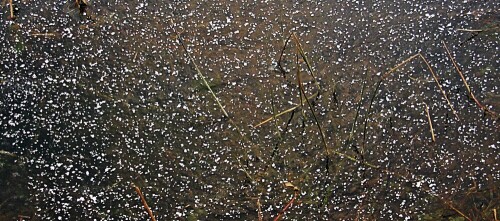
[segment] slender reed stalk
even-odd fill
[[[197,64],[194,60],[194,59],[189,52],[189,51],[183,40],[177,32],[175,32],[176,34],[176,38],[180,44],[183,48],[186,54],[193,65],[194,66],[197,73],[198,77],[200,77],[205,86],[216,102],[223,114],[226,118],[229,118],[229,116],[225,109],[220,102],[218,98],[213,91],[211,87],[202,73],[199,68]]]
[[[370,119],[373,105],[379,89],[382,84],[382,82],[394,72],[398,69],[403,66],[407,63],[418,57],[418,53],[406,59],[392,68],[388,71],[382,75],[381,79],[376,83],[375,88],[373,91],[367,113],[367,117],[365,119],[363,133],[363,143],[362,147],[363,151],[365,149],[367,129],[368,120]]]
[[[141,201],[146,211],[149,215],[151,219],[151,221],[156,221],[156,219],[153,213],[147,203],[144,196],[141,191],[139,187],[134,184],[132,184],[132,189],[133,187],[135,191],[139,196]]]
[[[292,35],[290,34],[286,40],[285,40],[283,48],[282,48],[278,62],[278,67],[281,71],[284,77],[286,78],[286,75],[285,74],[287,73],[283,67],[282,68],[281,62],[283,58],[285,49],[286,49],[286,45],[287,46],[289,41],[290,41]]]
[[[482,32],[486,30],[481,29],[457,29],[457,31],[472,32]]]
[[[4,155],[14,157],[18,156],[17,155],[13,153],[7,151],[1,150],[0,151],[0,155]]]
[[[446,204],[453,210],[459,214],[464,218],[469,221],[472,221],[472,219],[470,218],[458,209],[451,203],[453,202],[445,201],[445,205]]]
[[[475,102],[478,107],[482,109],[485,113],[492,115],[494,117],[498,117],[498,114],[490,110],[485,106],[480,103],[475,96],[472,91],[464,76],[462,72],[458,66],[456,61],[451,54],[445,42],[443,40],[442,42],[443,46],[445,49],[448,55],[448,56],[452,62],[455,69],[461,78],[468,92],[470,98]]]
[[[316,79],[316,77],[310,62],[305,53],[302,47],[298,38],[295,33],[292,33],[293,36],[296,44],[297,46],[298,51],[302,58],[305,62],[310,73],[316,86],[318,91],[321,91],[321,88],[319,83]]]
[[[451,104],[451,103],[446,93],[439,82],[439,81],[436,74],[435,73],[427,60],[421,53],[418,53],[418,54],[423,61],[424,61],[432,75],[437,85],[443,96],[447,102],[448,105],[457,119],[459,122],[460,120],[460,119],[457,113]]]
[[[434,131],[433,126],[430,115],[429,110],[428,104],[424,103],[425,107],[425,110],[427,117],[430,129],[432,140],[434,142],[436,141]]]
[[[257,199],[257,204],[256,202],[258,209],[258,221],[263,221],[263,217],[262,208],[261,210],[262,205],[260,201],[261,195],[260,193],[259,196]]]
[[[297,58],[297,79],[300,92],[301,101],[301,105],[303,103],[302,100],[302,96],[304,97],[307,104],[311,112],[317,127],[320,133],[321,139],[324,146],[325,151],[325,155],[327,159],[327,169],[330,155],[330,153],[322,127],[314,111],[314,109],[311,103],[307,98],[304,87],[303,86],[300,75],[300,70],[298,56]],[[300,53],[308,66],[309,70],[311,71],[311,75],[314,77],[312,73],[312,68],[310,68],[310,66],[307,61],[307,58],[303,52],[303,50],[301,53],[301,47],[298,47],[297,50],[298,55]],[[319,91],[319,84],[317,84],[318,88]],[[296,38],[295,34],[294,37]]]
[[[13,20],[15,19],[13,5],[13,0],[9,0],[10,15],[10,19]]]
[[[294,194],[290,201],[285,205],[285,206],[278,214],[273,220],[274,221],[278,221],[284,214],[293,204],[298,195],[299,191],[298,189],[294,189]]]
[[[455,115],[456,119],[460,121],[460,119],[457,113],[451,104],[451,103],[446,93],[439,82],[439,81],[436,74],[432,68],[428,61],[421,53],[417,53],[397,65],[393,68],[391,69],[383,75],[381,80],[383,80],[390,76],[393,72],[407,63],[417,57],[419,57],[423,60],[431,74],[438,87],[451,110],[454,115]]]
[[[59,33],[32,33],[29,35],[33,36],[38,37],[55,37],[59,36]]]
[[[235,128],[241,136],[241,137],[245,137],[244,136],[238,125],[236,125],[229,116],[225,109],[216,95],[209,84],[206,80],[205,76],[203,75],[194,59],[187,48],[187,47],[183,40],[180,36],[178,32],[177,33],[173,27],[173,20],[170,20],[171,24],[171,27],[174,31],[176,35],[176,38],[184,50],[190,61],[193,65],[199,78],[201,79],[204,85],[208,90],[211,95],[216,102],[224,116],[225,117],[226,117]]]
[[[298,104],[293,107],[281,112],[274,115],[268,118],[253,126],[251,127],[255,128],[259,127],[278,117],[291,112],[300,107],[306,103],[301,103],[303,104]],[[306,102],[306,100],[311,100],[318,96],[319,92],[315,92],[315,93],[305,99],[304,98],[304,102]]]
[[[292,111],[285,127],[283,131],[283,134],[280,135],[280,139],[278,141],[275,145],[274,149],[271,155],[271,158],[274,162],[274,158],[278,150],[279,144],[284,140],[287,130],[288,132],[288,127],[290,124],[294,116],[295,112],[296,111]]]

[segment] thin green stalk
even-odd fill
[[[174,30],[177,39],[184,50],[190,61],[194,66],[197,74],[199,78],[203,81],[203,83],[216,102],[223,114],[230,122],[235,128],[241,136],[241,137],[245,137],[244,136],[242,132],[239,127],[235,124],[229,116],[225,109],[214,92],[204,76],[200,70],[197,64],[194,59],[189,52],[187,48],[187,47],[178,33]],[[173,24],[173,20],[171,20],[172,25]],[[173,30],[173,25],[172,28]]]

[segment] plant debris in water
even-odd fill
[[[453,1],[422,3],[407,1],[209,1],[105,0],[31,1],[2,1],[0,35],[0,219],[65,220],[266,220],[276,219],[297,220],[498,220],[500,181],[499,85],[500,74],[498,1]]]

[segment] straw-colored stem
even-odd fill
[[[31,36],[40,37],[38,36],[49,37],[55,37],[59,34],[57,33],[31,33]]]
[[[460,119],[457,113],[453,107],[446,93],[439,82],[437,76],[433,70],[431,66],[425,57],[420,53],[418,53],[418,54],[423,61],[424,61],[432,75],[437,85],[443,96],[447,102],[448,105],[457,119],[458,120],[460,121]]]
[[[305,93],[303,94],[301,90],[302,85],[301,80],[300,73],[300,69],[299,62],[300,64],[299,58],[299,54],[297,51],[296,56],[296,60],[297,70],[296,74],[298,85],[299,91],[299,95],[301,107],[301,113],[304,119],[306,118],[305,115],[305,110],[303,106],[304,102],[303,97],[306,97]],[[298,52],[298,49],[297,50]]]
[[[445,42],[443,40],[442,42],[443,46],[445,49],[448,55],[448,56],[452,62],[455,69],[461,78],[466,88],[471,99],[473,99],[477,106],[487,113],[496,117],[499,115],[490,110],[485,106],[480,103],[475,96],[472,91],[464,76],[457,63],[451,54]]]
[[[421,53],[417,53],[397,65],[393,68],[391,69],[382,76],[382,80],[383,80],[388,77],[392,73],[399,68],[417,57],[419,57],[423,60],[431,74],[438,87],[451,110],[452,112],[455,116],[457,120],[461,120],[460,119],[457,113],[451,104],[451,103],[446,94],[446,93],[439,82],[437,76],[432,68],[432,67],[427,60]]]
[[[179,41],[189,59],[195,68],[196,71],[198,75],[201,79],[204,84],[204,85],[212,96],[221,110],[224,116],[228,118],[229,118],[229,116],[225,109],[220,102],[217,96],[216,96],[208,82],[206,80],[204,76],[201,72],[197,64],[194,60],[194,58],[192,57],[183,41],[178,35],[177,38]]]
[[[282,134],[279,135],[280,139],[278,141],[275,145],[274,149],[271,155],[271,159],[274,160],[274,156],[275,156],[278,150],[279,144],[284,140],[287,130],[288,132],[288,127],[290,124],[294,116],[295,111],[292,111],[284,129]]]
[[[16,154],[6,151],[2,150],[0,150],[0,155],[4,155],[14,157],[16,157]]]
[[[11,20],[15,19],[14,14],[13,4],[13,0],[9,0],[10,15],[10,19],[13,19]]]
[[[391,74],[404,65],[414,59],[420,55],[418,54],[416,54],[408,58],[402,62],[398,64],[385,73],[384,74],[382,77],[382,80],[386,79]]]
[[[425,110],[427,117],[430,129],[432,141],[435,142],[435,137],[432,121],[430,116],[429,109],[428,105],[425,103],[424,102],[425,108]]]
[[[406,59],[392,68],[388,71],[382,75],[381,79],[376,83],[370,102],[367,113],[367,117],[365,119],[363,133],[363,143],[362,148],[364,151],[365,147],[366,141],[366,136],[368,121],[370,118],[372,110],[373,105],[379,89],[385,79],[398,69],[414,59],[420,55],[416,54]]]
[[[145,209],[149,215],[152,221],[156,221],[155,217],[153,213],[147,203],[144,196],[141,191],[139,187],[134,184],[132,184],[132,186],[137,194],[138,194],[143,205]]]
[[[464,218],[469,221],[472,221],[472,219],[470,218],[454,206],[451,202],[447,201],[444,202],[453,210],[459,214]]]
[[[253,128],[256,128],[261,126],[278,117],[284,115],[284,114],[289,113],[302,106],[304,103],[300,104],[298,104],[293,107],[281,112],[274,115],[253,126]],[[314,94],[310,96],[306,99],[303,100],[310,100],[316,98],[318,94],[318,92],[315,92]]]
[[[482,32],[485,30],[479,29],[457,29],[457,31],[472,32]]]
[[[258,199],[257,197],[257,202],[256,202],[258,210],[258,221],[263,221],[263,217],[262,208],[261,210],[262,205],[260,201],[261,195],[260,193]]]

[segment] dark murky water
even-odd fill
[[[478,101],[495,113],[500,112],[499,71],[499,3],[494,1],[445,1],[430,3],[376,1],[370,4],[357,1],[130,1],[99,0],[90,1],[84,16],[68,1],[48,1],[14,1],[20,9],[16,21],[9,21],[9,5],[3,5],[0,32],[0,151],[0,218],[10,220],[18,215],[28,215],[33,220],[146,220],[148,216],[131,184],[140,186],[157,220],[258,220],[261,214],[264,220],[274,219],[295,194],[283,185],[288,181],[299,189],[298,196],[285,213],[285,220],[467,220],[493,220],[495,208],[500,213],[500,185],[498,115],[485,113],[472,100],[443,47],[442,40],[448,45]],[[452,112],[423,60],[417,57],[404,65],[383,81],[372,100],[377,83],[387,71],[419,52],[429,61],[457,114]],[[303,58],[297,75],[297,44],[293,39],[287,44],[281,64],[286,73],[276,66],[289,33],[296,33],[321,87],[318,91]],[[180,45],[175,30],[179,34],[230,117],[224,116]],[[307,96],[320,92],[312,101],[314,116],[307,103],[256,128],[251,126],[301,103],[297,76],[301,76]],[[424,105],[428,105],[436,141],[432,140]],[[324,132],[327,154],[316,121]],[[477,33],[461,29],[481,29]]]

